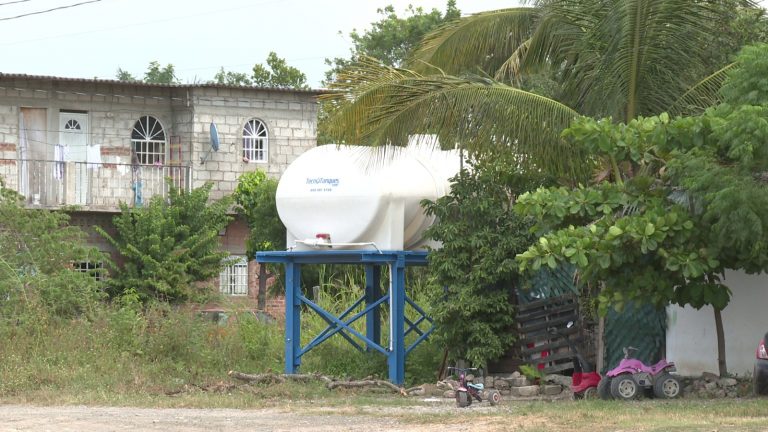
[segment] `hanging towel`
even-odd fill
[[[64,173],[65,147],[59,143],[54,146],[54,160],[55,162],[53,171],[53,175],[54,179],[59,180],[63,179]]]
[[[87,146],[86,153],[86,160],[88,163],[88,169],[98,169],[101,165],[102,161],[101,160],[100,145],[91,145]]]

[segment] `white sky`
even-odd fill
[[[91,78],[114,78],[118,66],[141,78],[151,60],[174,64],[182,83],[211,80],[221,65],[228,70],[250,73],[253,64],[264,63],[269,52],[273,51],[306,74],[311,87],[318,87],[328,67],[323,63],[324,58],[347,57],[352,43],[347,36],[352,29],[363,30],[378,18],[376,9],[392,3],[401,16],[408,4],[444,11],[447,0],[109,0],[8,21],[1,18],[78,3],[86,0],[24,0],[15,4],[4,4],[15,0],[0,0],[0,72]],[[457,0],[458,8],[466,14],[518,5],[517,0]],[[765,7],[768,0],[758,0]]]
[[[250,73],[253,64],[264,63],[269,52],[273,51],[306,74],[311,87],[319,87],[325,70],[324,58],[348,57],[351,42],[347,36],[352,29],[364,29],[378,19],[376,9],[392,3],[401,17],[408,4],[444,11],[447,0],[221,0],[213,1],[191,0],[104,0],[95,3],[12,20],[0,20],[0,72],[73,77],[113,79],[118,66],[141,78],[151,60],[174,64],[181,82],[207,81],[223,66],[228,70]],[[15,4],[2,4],[17,0],[0,0],[0,19],[17,15],[81,2],[86,0],[29,0]],[[464,14],[507,7],[517,4],[515,0],[458,0],[457,5]]]

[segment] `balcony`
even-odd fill
[[[119,202],[125,202],[132,206],[139,206],[147,202],[154,196],[167,196],[169,186],[165,179],[170,179],[175,187],[186,190],[190,190],[190,166],[137,165],[105,163],[63,162],[44,160],[22,160],[0,159],[0,177],[3,177],[7,187],[17,191],[24,196],[27,207],[55,209],[65,206],[78,206],[85,210],[112,212],[119,210]]]

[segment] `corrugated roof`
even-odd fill
[[[272,87],[250,86],[242,86],[211,83],[187,84],[169,84],[147,83],[136,81],[123,81],[111,79],[99,79],[77,78],[37,75],[10,73],[4,73],[0,72],[0,79],[8,78],[10,79],[41,80],[65,82],[71,82],[118,85],[146,87],[161,88],[212,88],[235,89],[262,90],[281,92],[299,93],[312,94],[317,95],[327,93],[327,90],[321,89],[299,89]]]

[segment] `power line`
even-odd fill
[[[0,46],[16,45],[24,43],[36,42],[51,39],[59,39],[63,37],[78,36],[93,33],[114,31],[139,26],[154,24],[158,24],[171,21],[186,19],[232,11],[256,7],[269,4],[282,2],[287,0],[266,0],[261,2],[230,8],[214,10],[187,15],[177,15],[173,17],[128,24],[121,26],[113,26],[105,28],[90,30],[79,32],[48,36],[40,38],[17,41],[6,43],[0,43]]]
[[[0,2],[0,6],[3,6],[13,4],[22,3],[27,2],[32,0],[15,0],[17,1],[13,1],[1,3]]]
[[[53,8],[45,10],[28,13],[10,17],[0,18],[0,21],[4,21],[16,19],[24,17],[52,12],[58,10],[66,9],[75,7],[91,3],[99,2],[103,0],[90,0],[82,2]],[[28,1],[30,0],[20,0],[17,2]],[[10,4],[9,2],[5,4]]]

